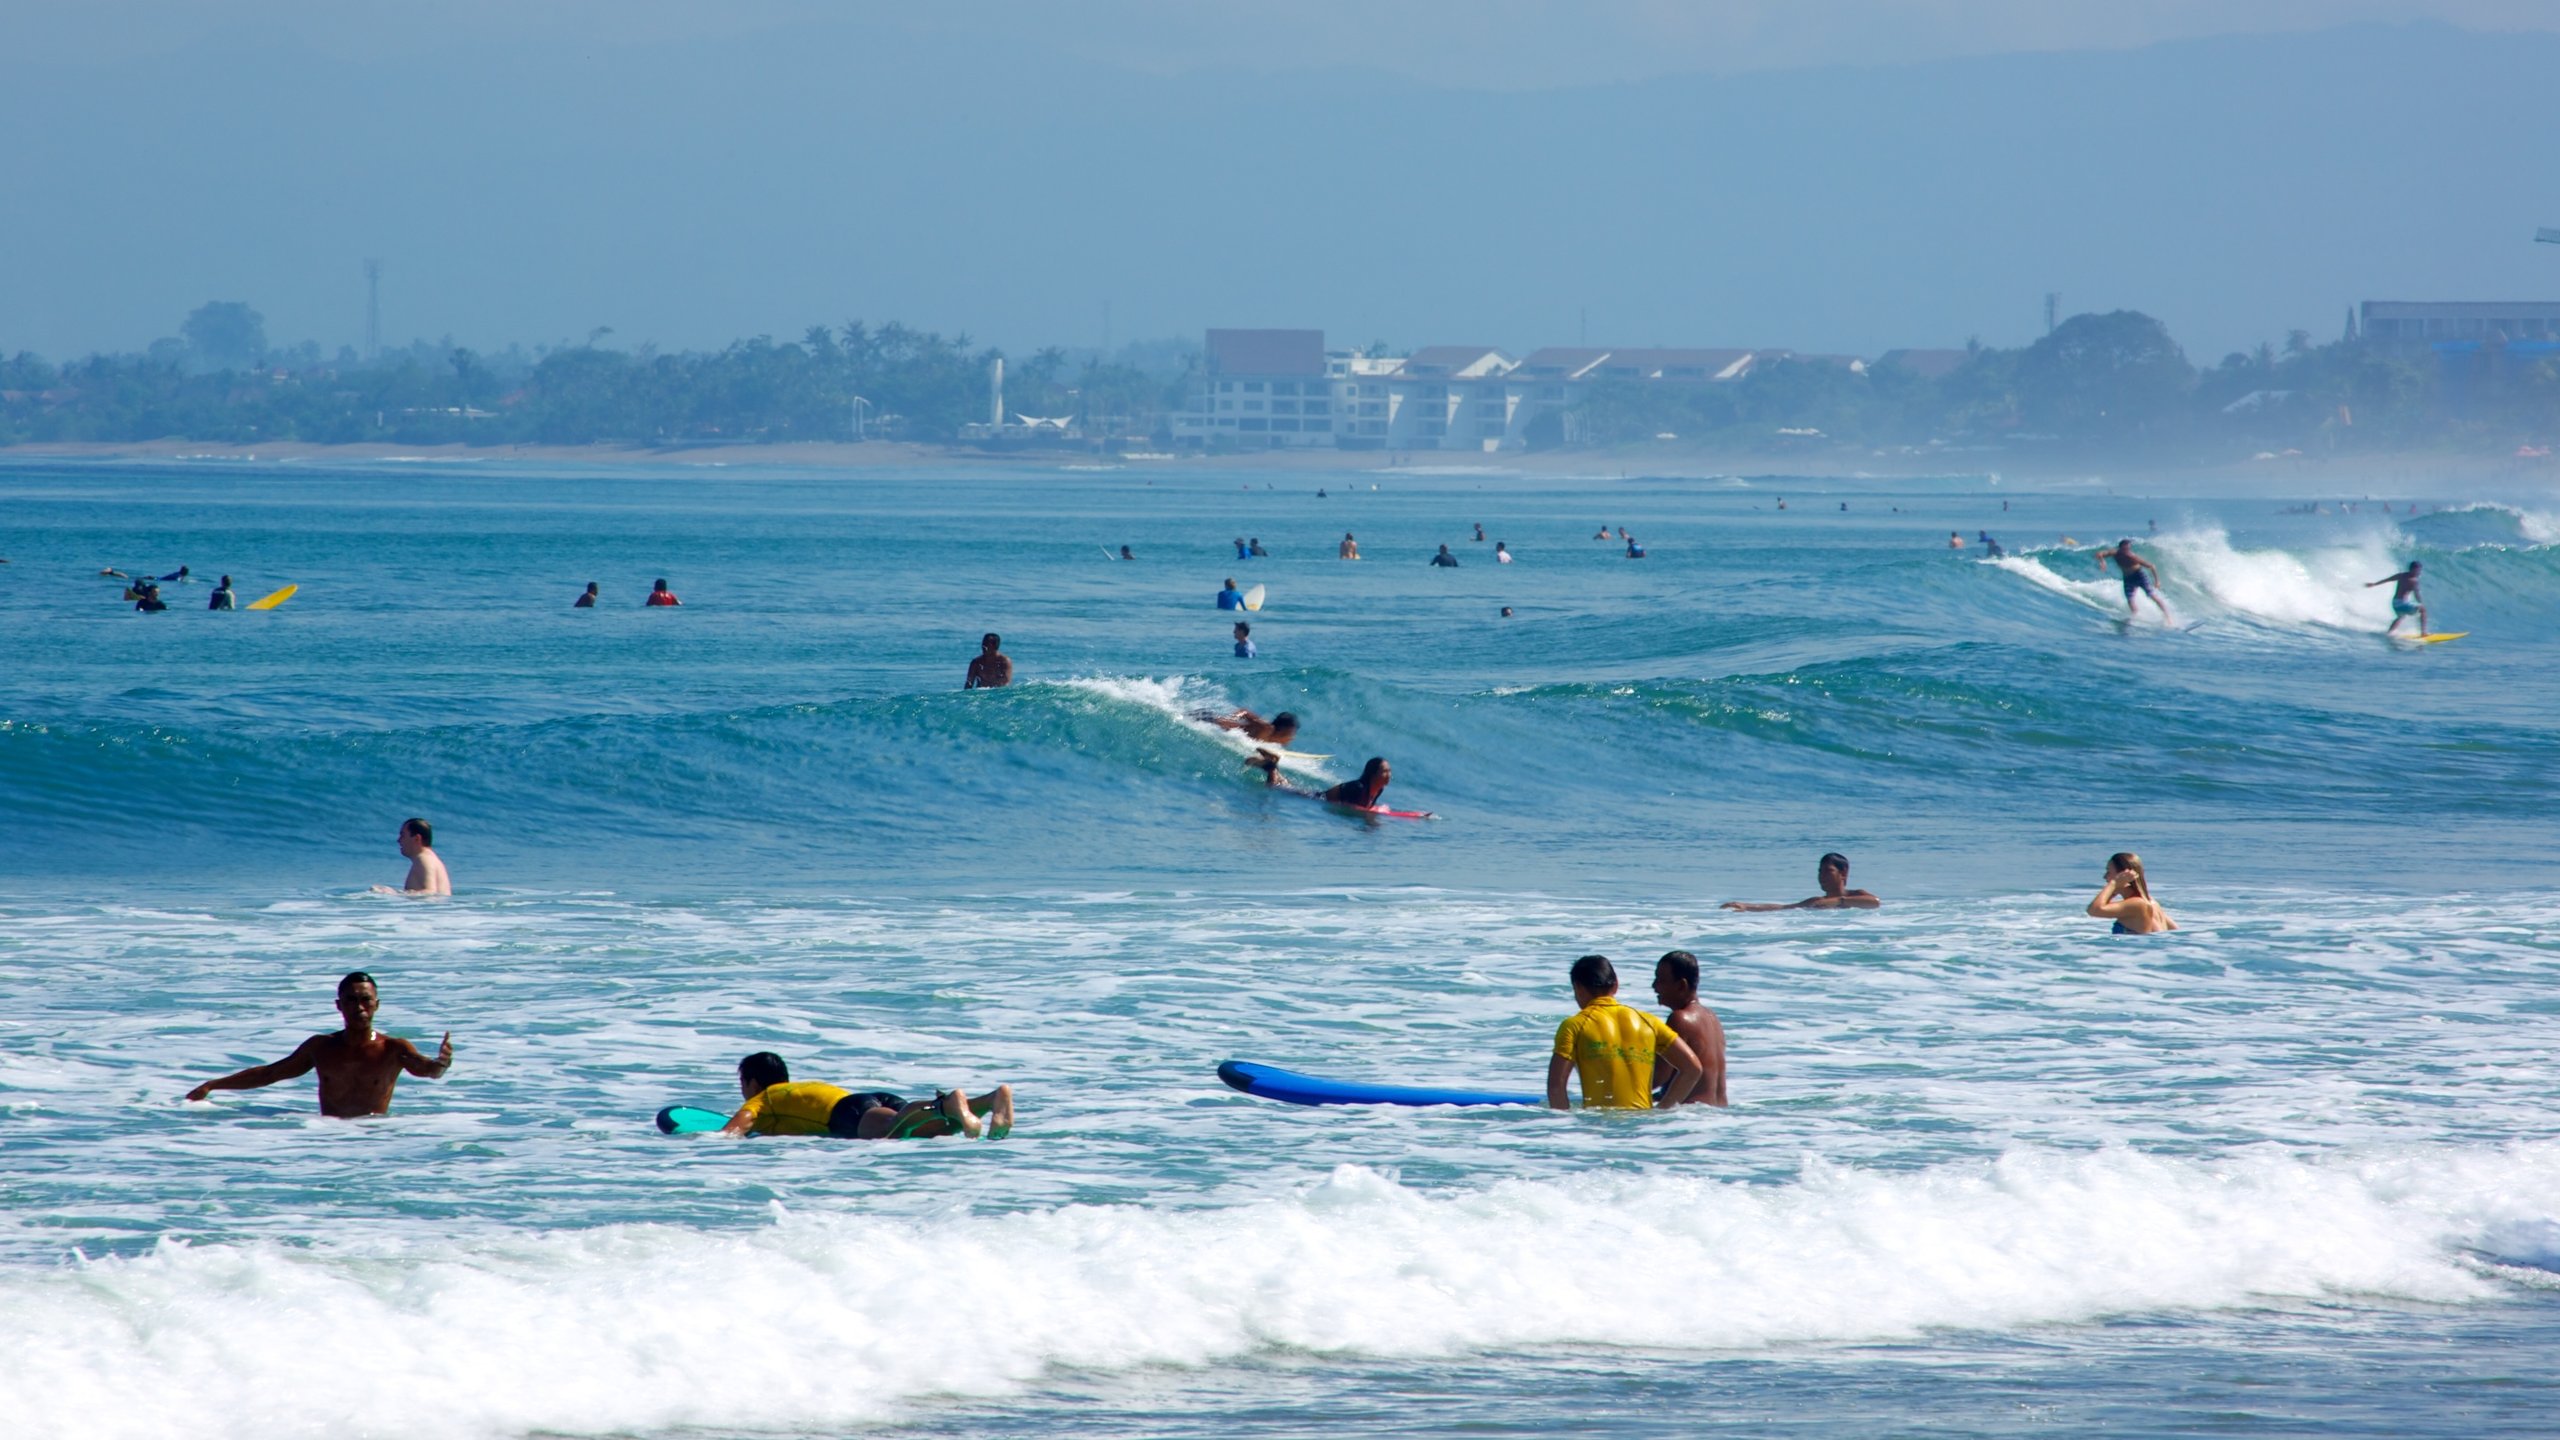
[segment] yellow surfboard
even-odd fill
[[[294,596],[298,589],[298,584],[286,586],[249,604],[246,608],[255,611],[270,610],[276,608]]]
[[[2443,632],[2423,634],[2413,637],[2420,643],[2438,643],[2462,638],[2471,632]]]

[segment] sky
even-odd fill
[[[1446,0],[1241,7],[1135,0],[888,7],[787,0],[714,7],[635,0],[397,7],[307,3],[0,5],[0,10],[0,349],[63,356],[147,346],[207,299],[248,301],[278,342],[362,340],[365,257],[382,259],[384,339],[441,338],[484,349],[585,338],[686,349],[858,318],[964,333],[1014,349],[1184,335],[1217,325],[1322,326],[1333,342],[1756,345],[1839,353],[2033,338],[2048,290],[2067,312],[2135,307],[2163,317],[2200,363],[2298,327],[2328,339],[2356,299],[2560,296],[2560,248],[2529,243],[2536,224],[2560,224],[2560,147],[2549,145],[2548,75],[2560,72],[2560,6],[2545,0],[1973,0],[1616,1]]]

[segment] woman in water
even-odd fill
[[[2151,934],[2177,930],[2177,924],[2150,893],[2140,857],[2130,852],[2118,852],[2108,859],[2104,885],[2086,909],[2091,917],[2112,919],[2114,934]]]
[[[1295,792],[1314,796],[1329,803],[1364,809],[1378,809],[1381,798],[1391,779],[1391,769],[1384,757],[1373,757],[1367,761],[1360,778],[1335,785],[1321,792]],[[1247,761],[1247,765],[1264,771],[1267,786],[1294,790],[1281,777],[1277,755],[1264,749]]]

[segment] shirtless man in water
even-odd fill
[[[400,852],[411,860],[411,867],[402,887],[398,890],[380,885],[372,886],[374,893],[416,896],[450,896],[452,892],[447,868],[432,847],[432,826],[423,818],[411,817],[402,823],[398,838]]]
[[[982,637],[982,653],[971,660],[966,668],[963,689],[998,688],[1009,686],[1013,675],[1013,661],[1000,651],[1001,639],[997,633],[989,632]]]
[[[1867,891],[1847,889],[1849,862],[1844,855],[1833,852],[1824,854],[1818,863],[1817,881],[1822,893],[1798,902],[1780,903],[1727,901],[1721,908],[1731,910],[1761,912],[1797,909],[1874,909],[1880,906],[1880,899]]]
[[[1250,710],[1241,708],[1223,716],[1208,711],[1194,712],[1193,718],[1225,729],[1242,733],[1255,742],[1287,748],[1294,739],[1300,723],[1293,712],[1280,712],[1266,721]]]
[[[1655,998],[1667,1008],[1666,1024],[1698,1055],[1703,1071],[1684,1103],[1727,1107],[1725,1041],[1719,1018],[1699,998],[1700,966],[1693,952],[1673,949],[1658,960],[1653,982]],[[1657,1106],[1665,1104],[1667,1093],[1657,1092]]]
[[[350,1118],[387,1113],[401,1072],[428,1078],[442,1077],[449,1069],[454,1055],[448,1031],[432,1061],[408,1041],[375,1033],[373,1023],[378,1004],[377,986],[369,973],[350,972],[339,982],[336,1004],[345,1024],[342,1032],[311,1036],[284,1060],[248,1068],[198,1085],[186,1094],[187,1101],[203,1101],[211,1091],[259,1088],[317,1070],[319,1109],[327,1117]]]

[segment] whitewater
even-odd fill
[[[877,477],[394,467],[328,473],[177,466],[0,469],[8,531],[0,608],[0,1412],[21,1436],[574,1435],[1692,1433],[2541,1435],[2560,1421],[2560,1151],[2547,1121],[2560,1078],[2560,727],[2551,718],[2560,528],[2533,495],[2349,495],[2307,514],[2289,498],[2030,489],[2004,477],[1525,480],[1465,469],[1326,478],[1073,470]],[[1294,1109],[1227,1091],[1215,1066],[1242,1057],[1344,1078],[1534,1089],[1577,954],[1611,954],[1639,1003],[1652,957],[1691,948],[1730,1036],[1732,1109],[1645,1116]],[[766,1048],[807,1078],[903,1090],[1013,1082],[1024,1122],[1005,1143],[728,1142],[657,1134],[659,1105],[733,1105],[737,1057]],[[330,985],[358,967],[380,977],[384,1029],[458,1054],[374,1121],[322,1121],[306,1080],[183,1106],[184,1089],[331,1027]],[[1343,778],[1380,753],[1429,825],[1369,821],[1268,793],[1237,738],[1191,717],[1238,706],[1305,716],[1300,783]],[[179,565],[302,593],[275,614],[132,613],[95,571]],[[2140,850],[2181,931],[2126,941],[2080,913],[2113,850]],[[402,816],[430,815],[458,888],[449,904],[380,898]],[[2125,536],[2159,565],[2180,627],[2127,623],[2093,546]],[[1876,913],[1736,914],[1722,900],[1799,898],[1830,848],[1887,901]],[[2393,645],[2384,576],[2415,558],[2450,646]],[[1271,591],[1242,662],[1210,597],[1228,575]],[[1010,691],[956,689],[983,630],[1017,660]],[[1645,561],[1589,537],[1604,520],[1645,539]],[[663,574],[686,607],[637,608]]]

